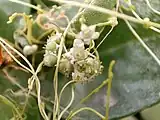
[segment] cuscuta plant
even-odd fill
[[[80,34],[83,34],[80,36],[81,37],[83,38],[83,37],[86,37],[86,36],[88,34],[87,32],[92,32],[93,31],[93,33],[89,33],[90,35],[89,36],[92,35],[93,36],[92,34],[94,33],[94,30],[95,30],[95,26],[92,27],[92,26],[91,27],[92,29],[89,29],[87,30],[87,27],[83,27],[85,31],[84,32],[83,31]],[[96,33],[97,34],[95,37],[92,38],[89,38],[88,39],[86,38],[86,41],[85,42],[87,42],[87,40],[90,40],[90,39],[97,39],[99,35],[98,35],[98,33]],[[10,20],[14,19],[11,17]],[[61,118],[61,116],[64,114],[61,114],[60,118]],[[89,44],[90,43],[90,41],[87,44]],[[32,87],[29,87],[29,88],[32,88]],[[42,115],[42,116],[45,116],[45,115]],[[85,24],[83,26],[85,26]],[[91,63],[92,61],[90,61]],[[77,48],[75,47],[76,45],[74,47]],[[92,58],[89,58],[92,59]],[[98,71],[95,71],[98,72]],[[85,40],[85,38],[84,39]],[[28,53],[26,52],[26,53]],[[29,81],[30,82],[30,80]],[[32,83],[34,83],[32,82]],[[15,14],[14,14],[15,15]],[[92,30],[93,29],[93,30]],[[86,32],[86,33],[85,32]],[[87,34],[86,33],[87,33]],[[85,36],[84,35],[85,35]],[[97,36],[97,37],[96,37]],[[76,40],[75,40],[76,41]],[[47,45],[46,45],[47,46]],[[84,46],[83,46],[84,47]],[[24,51],[24,50],[23,50]],[[51,52],[51,51],[50,51]],[[93,56],[93,55],[92,55]],[[83,57],[83,56],[82,56]],[[81,80],[80,80],[81,81]]]
[[[32,89],[32,86],[31,88],[32,85],[34,80],[32,80],[32,76],[30,80],[29,78],[29,85],[31,85],[31,86],[28,88]],[[12,19],[17,15],[14,14],[11,18],[10,16],[10,21],[12,21]],[[41,113],[44,118],[47,119],[46,115],[44,114],[43,116],[42,112],[43,114],[42,110]],[[48,48],[47,46],[48,44],[45,46]],[[49,52],[53,52],[55,51],[51,51]],[[24,49],[26,47],[25,45]],[[24,52],[24,50],[22,51]],[[26,53],[28,53],[27,51]],[[31,43],[31,42],[30,41],[30,43]],[[24,54],[25,53],[23,53],[23,54]],[[12,57],[13,57],[13,56],[12,55]],[[45,56],[44,57],[45,59]],[[38,88],[37,87],[37,89],[38,89]]]
[[[95,10],[104,13],[108,14],[112,14],[112,13],[116,16],[113,17],[117,17],[125,19],[126,22],[130,29],[137,38],[141,43],[145,49],[149,52],[154,59],[159,63],[159,60],[154,54],[145,44],[134,30],[130,25],[127,20],[149,26],[150,27],[155,26],[153,27],[158,27],[155,29],[159,28],[159,24],[148,21],[145,20],[147,19],[140,19],[137,17],[139,19],[122,14],[99,7],[92,5],[83,4],[76,2],[62,1],[55,1],[58,2],[62,2],[73,5],[82,7],[89,9]],[[18,61],[14,57],[8,50],[8,52],[16,62],[29,71],[35,75],[29,80],[29,82],[30,87],[31,89],[35,78],[38,81],[36,81],[38,96],[38,102],[40,110],[41,113],[44,119],[48,119],[48,118],[45,113],[43,104],[41,103],[40,96],[40,84],[37,75],[38,72],[40,72],[40,68],[42,67],[43,61],[40,65],[35,73],[33,67],[30,66],[31,65],[25,57],[20,53],[13,49],[19,55],[24,59],[25,59],[31,68],[32,70],[29,69]],[[55,80],[54,80],[56,88],[55,89],[55,104],[54,111],[57,113],[55,114],[53,119],[56,119],[57,116],[55,115],[59,115],[58,111],[59,107],[58,97],[57,92],[57,87],[58,81],[57,76],[59,68],[57,66],[60,66],[60,64],[59,64],[61,60],[62,51],[65,46],[64,44],[65,38],[72,22],[71,20],[68,25],[64,32],[63,36],[61,37],[60,46],[58,50],[59,51],[58,54],[57,64],[55,73]],[[80,111],[83,110],[87,109],[92,111],[99,115],[102,119],[108,119],[108,105],[106,105],[106,117],[98,113],[94,110],[90,108],[83,108],[81,109],[77,112],[73,112],[71,116],[72,117]],[[57,118],[60,119],[64,113],[72,103],[74,98],[74,89],[72,89],[72,98],[70,102],[66,108],[60,114],[60,117]],[[4,44],[8,45],[1,38],[1,42],[3,42],[2,46],[3,46],[6,51],[7,51],[7,49],[3,44]],[[108,85],[109,85],[107,94],[108,98],[106,99],[109,99],[110,87],[111,87],[109,83]],[[110,67],[109,78],[113,78],[110,76],[113,76],[111,71],[112,67]],[[82,14],[76,14],[78,15],[74,17],[73,21],[80,15]],[[76,40],[77,43],[77,41],[83,44],[82,41],[80,40]],[[107,25],[107,23],[102,23],[103,25]],[[78,81],[74,80],[73,83]],[[112,66],[114,62],[112,62],[111,65]],[[100,87],[97,88],[98,90],[102,87],[98,88]],[[93,57],[93,53],[91,56]],[[92,95],[92,93],[88,95]],[[11,46],[8,47],[12,48]],[[118,2],[117,2],[118,4],[120,3]],[[117,25],[117,24],[118,23],[114,24]],[[83,47],[83,45],[82,46],[79,47]],[[93,93],[95,93],[94,90]],[[73,54],[72,51],[71,53]],[[71,83],[73,82],[68,82]],[[109,13],[110,11],[111,13]],[[115,23],[114,21],[113,23]],[[92,42],[94,42],[93,40]],[[65,84],[67,85],[69,84]],[[66,87],[68,86],[64,86]],[[30,6],[31,8],[31,5]],[[97,10],[96,9],[97,7]],[[107,35],[108,37],[108,34]],[[75,45],[76,47],[76,44]],[[94,48],[94,45],[93,46]],[[111,79],[110,80],[111,82]]]

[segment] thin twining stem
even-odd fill
[[[51,1],[55,1],[55,2],[68,4],[72,6],[75,6],[84,8],[91,9],[95,11],[99,11],[99,12],[107,14],[113,16],[123,19],[131,21],[137,23],[142,24],[146,24],[146,21],[137,19],[137,18],[127,15],[120,13],[119,13],[115,11],[100,7],[94,5],[90,5],[83,3],[76,2],[74,1],[60,0],[49,0]],[[147,24],[148,24],[155,27],[160,28],[160,24],[154,22],[148,21]]]
[[[131,11],[136,18],[140,20],[143,20],[132,8]],[[159,29],[155,27],[150,25],[149,28],[158,33],[160,33],[160,30]],[[131,0],[129,0],[128,3],[128,5],[132,5]]]
[[[77,13],[71,20],[68,24],[63,34],[63,37],[61,38],[60,47],[58,52],[58,56],[56,68],[54,76],[54,82],[55,96],[55,103],[56,103],[58,104],[54,105],[53,111],[54,115],[53,116],[53,120],[55,119],[59,108],[59,105],[58,100],[59,102],[57,92],[58,87],[57,83],[58,84],[57,78],[59,66],[60,59],[61,57],[64,44],[66,35],[67,35],[67,33],[70,28],[72,24],[85,10],[86,9],[82,10],[82,11]],[[89,5],[91,4],[87,5],[87,6],[91,6]]]
[[[9,1],[17,3],[22,5],[27,6],[41,12],[44,13],[45,11],[39,7],[36,6],[29,3],[18,0],[9,0]]]
[[[91,108],[87,107],[83,107],[85,108],[81,108],[71,114],[70,114],[66,120],[71,120],[71,118],[80,112],[86,110],[90,111],[94,113],[102,119],[105,119],[105,117],[101,114],[95,110]]]
[[[160,15],[160,12],[152,7],[149,1],[150,0],[145,0],[150,9],[157,14]]]
[[[74,87],[72,85],[72,92],[71,96],[72,94],[71,99],[68,105],[67,104],[67,108],[66,106],[65,108],[60,114],[58,117],[58,120],[62,120],[61,119],[63,115],[68,109],[72,104],[74,100],[75,95],[74,94]]]
[[[136,32],[127,20],[124,20],[130,30],[137,39],[141,44],[153,58],[158,64],[160,67],[160,60],[158,58],[152,51],[144,42],[141,38]]]

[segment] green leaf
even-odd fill
[[[125,27],[123,30],[123,23],[122,25],[116,28],[116,29],[111,36],[106,39],[106,41],[102,46],[100,52],[104,65],[107,66],[110,59],[115,59],[117,62],[115,66],[113,83],[112,90],[112,94],[116,100],[117,102],[110,110],[110,117],[113,118],[117,117],[116,118],[130,114],[132,114],[140,110],[157,102],[158,102],[160,89],[159,88],[159,76],[158,74],[160,70],[158,65],[149,54],[132,35],[129,30],[125,32]],[[158,57],[157,48],[158,50],[157,44],[159,44],[159,40],[160,35],[156,34],[155,34],[149,30],[142,29],[140,26],[136,28],[138,32],[142,37],[143,39]],[[117,42],[112,42],[113,40],[116,41],[123,43],[123,40],[127,40],[127,43],[126,41],[122,44],[117,45]],[[110,48],[110,47],[112,45],[116,47]],[[117,37],[120,36],[122,37]],[[108,48],[110,49],[105,49]]]
[[[86,10],[84,14],[83,13],[85,20],[86,18],[86,23],[90,25],[97,24],[98,23],[107,22],[108,20],[109,15],[107,15],[103,13],[91,10]],[[92,3],[92,4],[100,7],[109,9],[113,9],[116,4],[116,0],[107,0],[109,1],[103,0],[94,0]],[[89,0],[91,1],[93,0]]]
[[[108,66],[111,60],[115,60],[117,61],[115,66],[113,82],[111,96],[111,102],[112,106],[110,109],[110,118],[119,118],[137,112],[142,109],[158,102],[160,97],[159,96],[160,89],[159,84],[159,74],[160,70],[158,65],[148,53],[133,36],[122,22],[109,37],[105,41],[101,47],[100,52],[101,58],[103,62],[105,68],[104,73],[95,80],[93,82],[89,83],[83,85],[79,84],[76,85],[75,94],[75,99],[74,103],[70,109],[71,110],[78,104],[81,99],[86,96],[101,83],[107,78],[107,74]],[[91,107],[103,114],[105,113],[105,108],[106,88],[104,87],[95,94],[83,104],[79,104],[78,108],[86,106]],[[138,28],[148,35],[142,37],[146,41],[158,56],[159,50],[158,46],[159,42],[159,35],[153,34],[153,32],[147,32],[146,30]],[[91,112],[84,111],[77,115],[79,117],[84,120],[90,120],[91,118],[100,119]],[[68,89],[65,96],[63,96],[62,106],[66,105],[66,95],[71,96]]]
[[[119,21],[118,25],[105,41],[100,48],[99,51],[101,59],[105,68],[104,73],[95,80],[93,82],[82,85],[83,84],[77,84],[75,88],[75,99],[73,104],[70,109],[71,111],[75,108],[82,98],[86,96],[94,89],[98,87],[107,77],[108,66],[111,60],[116,60],[116,64],[114,68],[114,75],[111,94],[111,98],[110,105],[111,103],[110,111],[109,115],[110,119],[115,119],[127,116],[133,114],[154,104],[160,101],[160,83],[159,79],[160,75],[159,76],[160,69],[158,65],[155,61],[132,34],[126,25],[123,21]],[[146,44],[150,47],[155,54],[160,58],[159,50],[160,52],[159,43],[160,35],[150,30],[144,28],[140,25],[132,24],[138,33],[142,38]],[[99,112],[104,115],[105,113],[105,109],[106,87],[105,86],[87,100],[85,103],[78,105],[77,109],[84,107],[91,107]],[[144,14],[140,13],[139,13],[138,9],[145,3],[140,3],[136,1],[136,8],[141,17],[149,17],[155,19],[153,20],[159,22],[160,18],[151,11],[146,13],[144,11],[149,8],[143,6],[143,10]],[[89,120],[93,118],[99,120],[99,118],[93,113],[87,111],[79,112],[76,117],[83,120]],[[69,101],[70,97],[66,100],[67,96],[71,96],[69,87],[65,94],[62,98],[62,106],[66,106]],[[106,28],[103,33],[107,33],[109,28]],[[157,0],[157,4],[158,2],[160,6],[160,4]]]
[[[5,12],[8,16],[14,13],[15,12],[25,12],[27,14],[31,13],[30,12],[30,8],[16,3],[11,2],[8,0],[0,0],[1,9]],[[30,0],[20,0],[28,3],[30,3]]]
[[[0,21],[0,36],[5,38],[8,39],[13,39],[13,37],[14,25],[12,24],[8,25],[7,23],[8,19],[8,17],[4,11],[0,9],[0,17],[1,15],[0,19],[1,23]]]
[[[8,74],[8,78],[5,74],[1,73],[0,76],[1,80],[0,81],[0,94],[1,94],[7,97],[9,101],[7,102],[11,102],[13,105],[11,106],[10,106],[5,103],[0,103],[1,108],[0,111],[0,116],[3,116],[0,118],[5,118],[2,120],[8,120],[13,117],[13,112],[11,108],[14,105],[18,108],[21,109],[24,107],[24,102],[25,104],[27,96],[26,94],[28,93],[24,93],[22,89],[20,87],[24,87],[22,88],[27,90],[28,80],[28,79],[30,76],[29,74],[25,72],[20,70],[17,70],[9,68],[7,69],[6,69]],[[24,115],[26,118],[26,120],[39,120],[40,118],[39,110],[38,107],[37,102],[35,97],[29,96],[29,99],[27,103]],[[5,115],[4,113],[5,111],[6,113]],[[19,87],[17,86],[21,86]],[[4,112],[3,111],[4,108]],[[21,112],[20,110],[19,112]]]
[[[38,106],[37,103],[36,98],[34,98],[30,96],[29,99],[27,106],[26,111],[27,120],[40,120],[41,119]]]
[[[160,18],[159,15],[158,15],[152,11],[151,10],[147,5],[145,1],[138,1],[137,3],[137,0],[132,0],[132,2],[136,9],[136,12],[142,17],[148,17],[153,21],[159,22]],[[156,10],[160,11],[160,6],[159,8],[160,2],[159,0],[148,0],[150,3],[153,9],[154,8]]]
[[[1,15],[0,19],[1,23],[0,21],[0,36],[10,40],[13,40],[13,33],[15,29],[15,24],[7,24],[8,18],[9,16],[15,12],[26,12],[28,15],[30,12],[30,8],[26,7],[23,6],[16,3],[13,3],[7,0],[0,0],[0,6],[1,4],[0,13],[0,17]],[[23,0],[26,2],[30,2],[30,0]]]
[[[150,108],[146,109],[140,113],[143,119],[146,120],[158,120],[160,117],[159,111],[160,109],[160,104],[153,106]]]
[[[1,105],[0,110],[0,115],[1,117],[0,118],[3,120],[8,120],[12,118],[13,117],[12,110],[10,107],[0,102],[0,107]]]

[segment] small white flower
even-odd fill
[[[84,42],[80,39],[75,39],[73,45],[74,48],[80,48],[85,49],[84,44]]]
[[[91,40],[94,40],[98,38],[100,34],[99,32],[95,32],[96,26],[94,25],[88,26],[84,24],[82,24],[81,27],[81,31],[80,32],[76,37],[77,39],[81,39],[85,42],[83,43],[89,45]]]
[[[76,61],[82,60],[87,58],[88,56],[88,52],[82,48],[73,48],[71,52],[72,54],[72,55]]]

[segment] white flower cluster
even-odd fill
[[[71,62],[71,64],[74,64],[75,61],[78,61],[84,59],[88,57],[88,51],[85,50],[84,42],[80,39],[75,39],[73,45],[73,46],[70,50],[69,52],[65,53],[65,55]]]
[[[87,26],[84,24],[82,24],[81,29],[81,30],[76,37],[76,38],[73,43],[73,47],[70,50],[70,51],[64,54],[61,62],[60,63],[60,71],[63,75],[64,74],[68,76],[71,75],[73,81],[74,80],[79,82],[83,82],[91,80],[102,72],[103,68],[99,59],[97,59],[95,55],[91,54],[85,47],[86,44],[86,46],[90,45],[91,41],[97,39],[99,36],[99,32],[95,32],[95,26]],[[64,62],[65,60],[65,64]]]
[[[68,77],[71,77],[73,81],[74,80],[78,82],[85,82],[91,80],[97,76],[102,73],[103,67],[99,59],[96,55],[91,53],[92,50],[89,50],[90,47],[89,46],[93,44],[90,42],[94,42],[95,39],[98,39],[99,35],[99,32],[95,32],[96,26],[88,26],[82,23],[81,30],[76,36],[73,42],[73,47],[72,47],[68,49],[70,50],[65,53],[63,53],[59,64],[59,72]],[[56,35],[49,37],[49,38],[45,47],[45,52],[43,60],[45,66],[52,67],[54,67],[57,61],[57,51],[59,47],[60,40],[62,36],[62,34],[61,33],[57,33]]]
[[[74,68],[74,72],[72,72],[72,79],[78,81],[83,81],[81,82],[89,81],[96,77],[97,76],[102,73],[103,69],[103,66],[102,66],[100,61],[98,59],[90,57],[87,58],[83,60],[79,61],[76,62]]]

